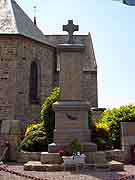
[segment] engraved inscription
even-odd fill
[[[77,112],[69,112],[65,113],[66,117],[71,120],[78,120],[79,118],[79,113]]]

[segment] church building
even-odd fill
[[[59,86],[59,73],[61,68],[59,61],[59,53],[57,50],[57,45],[59,44],[68,43],[68,35],[49,35],[45,34],[37,27],[36,23],[34,23],[14,0],[0,0],[0,122],[4,120],[12,120],[16,119],[21,121],[24,124],[40,119],[40,110],[41,106],[45,99],[51,92],[54,87]],[[74,43],[79,44],[85,44],[85,50],[83,54],[83,60],[82,64],[83,68],[83,75],[82,79],[81,88],[83,96],[82,99],[89,101],[92,107],[98,107],[97,88],[97,66],[93,48],[92,40],[89,32],[87,35],[74,35]],[[62,26],[60,23],[60,27]]]

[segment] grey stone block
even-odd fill
[[[96,152],[97,150],[97,145],[94,143],[82,143],[83,149],[82,151],[85,153],[86,152]]]
[[[24,170],[27,171],[52,171],[50,172],[63,171],[64,169],[64,168],[63,164],[42,164],[41,162],[37,161],[30,161],[25,164],[24,165]]]
[[[40,161],[40,159],[41,153],[39,152],[18,152],[17,155],[17,162],[21,163],[25,163],[29,161]]]
[[[85,153],[86,157],[86,163],[89,164],[95,164],[96,156],[96,152],[87,152]]]
[[[97,165],[104,164],[108,163],[107,162],[105,152],[101,151],[99,151],[95,153],[95,161]]]
[[[41,156],[40,160],[42,164],[60,164],[64,161],[62,161],[62,157],[60,157],[59,153],[55,153],[41,152]]]
[[[124,164],[120,162],[116,161],[112,160],[114,161],[109,162],[110,170],[115,171],[123,171],[124,169]]]

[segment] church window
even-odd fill
[[[38,65],[36,62],[32,62],[31,64],[30,73],[30,94],[29,92],[30,98],[30,103],[35,104],[39,103],[38,94],[39,84],[38,80],[39,82],[39,76],[38,78],[39,73],[38,70],[39,72]]]

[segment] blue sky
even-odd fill
[[[37,6],[37,23],[40,29],[46,34],[62,34],[62,25],[67,23],[67,19],[73,19],[75,24],[79,24],[80,28],[79,34],[91,32],[95,54],[98,66],[98,95],[99,107],[116,107],[127,104],[131,103],[135,103],[135,32],[135,6],[126,6],[121,3],[110,0],[45,0],[16,0],[18,3],[33,20],[33,7],[35,3]]]

